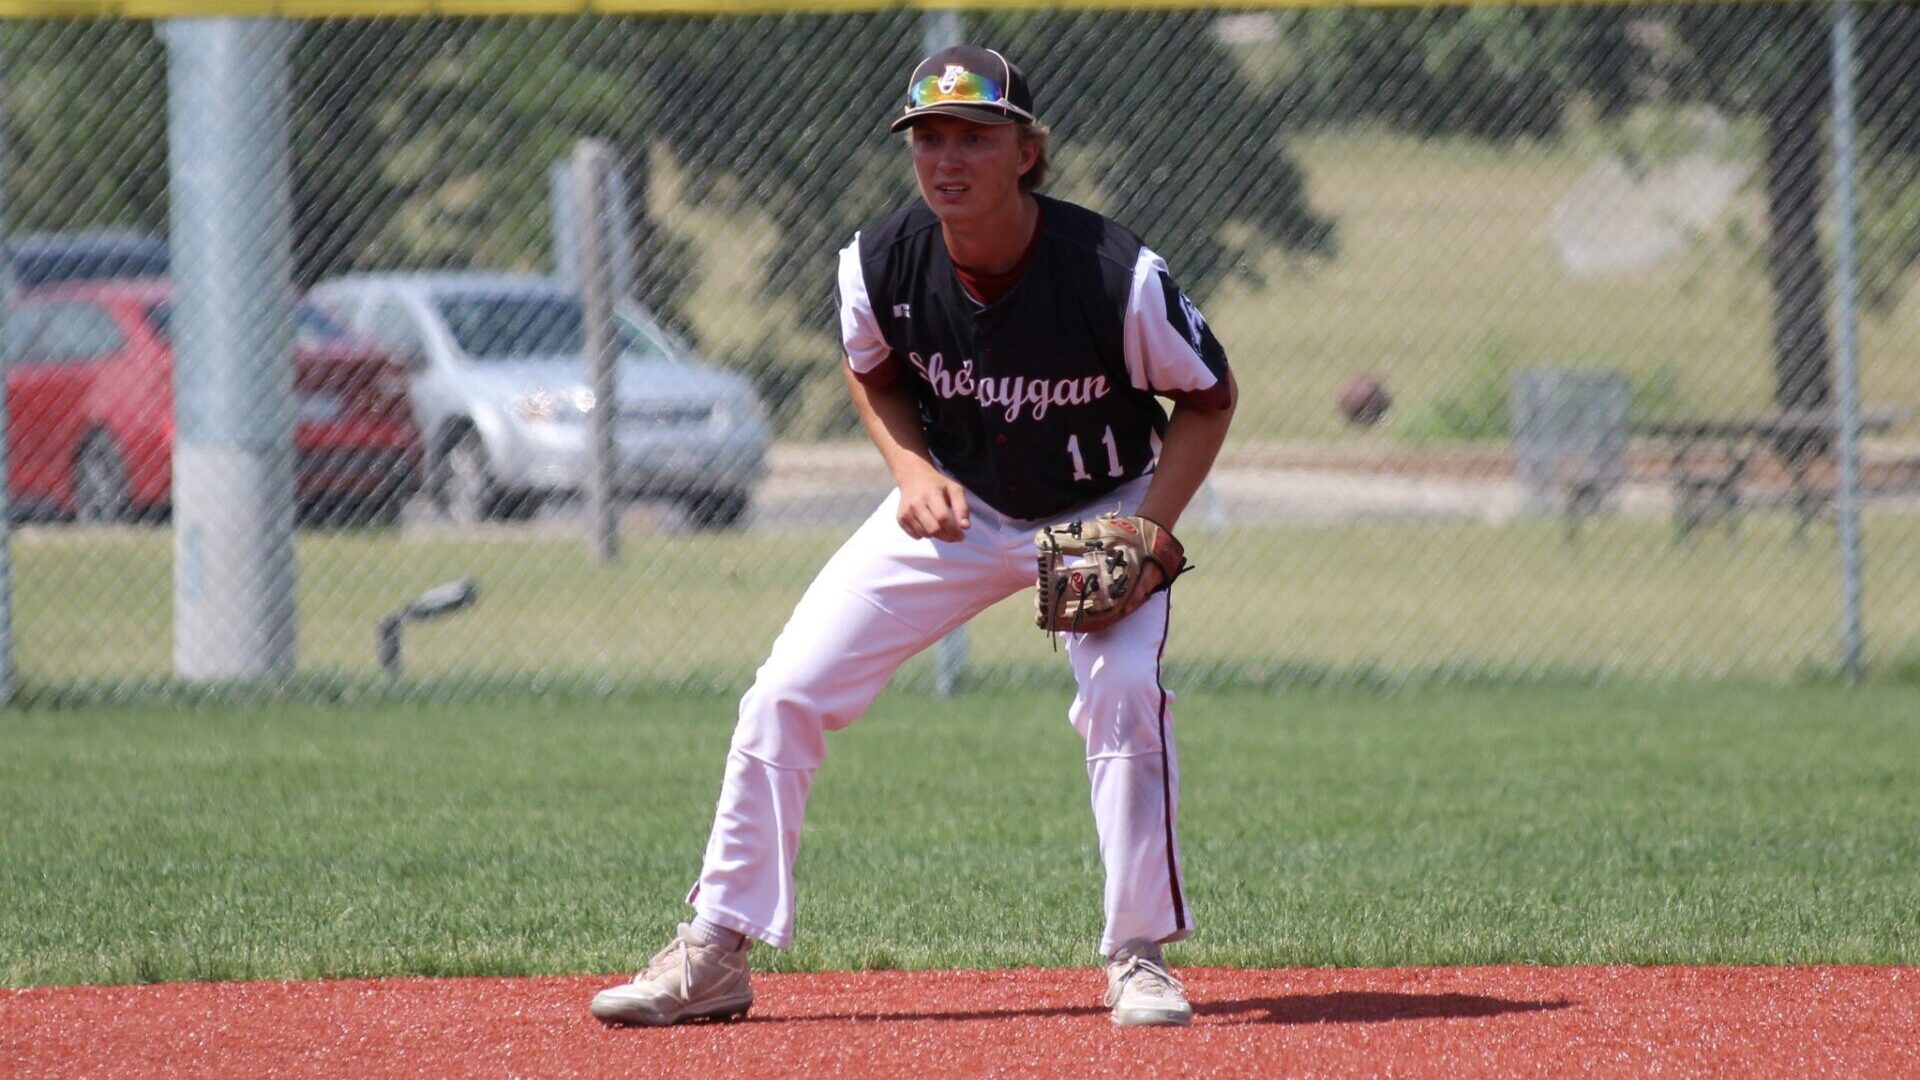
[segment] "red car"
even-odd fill
[[[4,325],[9,483],[14,503],[96,523],[158,516],[170,509],[173,434],[173,354],[170,333],[172,287],[159,279],[62,284],[24,293],[10,309]],[[317,307],[298,305],[294,346],[296,490],[303,519],[388,524],[396,520],[403,502],[419,487],[424,447],[411,415],[405,369],[377,346],[360,339]]]

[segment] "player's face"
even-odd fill
[[[1010,212],[1019,205],[1019,177],[1033,165],[1037,152],[1031,144],[1021,142],[1016,124],[980,124],[949,116],[929,116],[914,124],[909,133],[916,176],[922,197],[945,225],[979,223]]]

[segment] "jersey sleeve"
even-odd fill
[[[1174,282],[1163,258],[1143,246],[1136,261],[1124,321],[1123,350],[1132,386],[1204,408],[1219,409],[1232,404],[1226,354],[1200,311]]]
[[[883,383],[891,380],[897,366],[892,360],[892,350],[885,340],[873,310],[867,290],[859,252],[859,237],[857,233],[854,240],[840,251],[837,287],[840,328],[847,361],[855,376],[868,383]]]

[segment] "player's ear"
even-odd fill
[[[1018,157],[1019,183],[1023,191],[1035,191],[1045,184],[1050,174],[1049,154],[1050,130],[1042,124],[1024,123],[1018,126],[1019,153]]]
[[[1019,175],[1024,178],[1032,171],[1039,159],[1041,149],[1039,143],[1035,140],[1020,137],[1017,142],[1019,155]]]

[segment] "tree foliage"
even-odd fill
[[[6,226],[15,231],[64,230],[116,226],[163,228],[167,210],[167,85],[163,50],[148,23],[105,22],[94,24],[34,24],[0,35],[0,55],[4,55],[4,91],[0,95],[6,129]]]
[[[1628,98],[1634,55],[1624,38],[1629,21],[1620,8],[1547,6],[1419,9],[1344,8],[1287,12],[1276,17],[1296,59],[1276,97],[1282,112],[1307,125],[1374,121],[1423,135],[1467,135],[1493,139],[1550,136],[1559,130],[1575,98],[1582,98],[1608,113]]]
[[[884,126],[921,51],[917,14],[779,18],[333,21],[305,25],[292,54],[296,272],[303,282],[356,266],[543,265],[548,250],[546,168],[583,136],[605,137],[627,152],[632,178],[643,185],[647,147],[662,144],[697,177],[702,199],[753,206],[779,223],[785,243],[768,276],[771,290],[815,302],[825,298],[832,252],[863,222],[911,196],[908,172]],[[1017,55],[1082,58],[1037,65],[1043,100],[1059,105],[1061,142],[1082,142],[1114,211],[1145,223],[1200,292],[1250,256],[1221,240],[1221,225],[1232,219],[1254,226],[1261,245],[1324,247],[1330,228],[1306,207],[1300,173],[1259,119],[1271,104],[1236,75],[1201,14],[1149,15],[1124,49],[1098,42],[1102,23],[1089,15],[1010,17],[982,30]],[[48,24],[9,36],[7,109],[14,139],[8,175],[19,225],[55,227],[112,222],[162,228],[165,218],[165,53],[147,23]],[[1172,140],[1199,112],[1236,117],[1234,139]],[[670,307],[675,274],[650,273],[641,288]]]
[[[1268,251],[1331,252],[1335,227],[1314,210],[1286,141],[1298,130],[1363,121],[1424,134],[1506,139],[1552,137],[1578,102],[1607,113],[1638,101],[1705,101],[1763,125],[1781,401],[1824,401],[1827,272],[1817,226],[1824,201],[1828,8],[1803,3],[1649,8],[1539,6],[1291,11],[1261,17],[1288,57],[1278,69],[1251,66],[1218,12],[1134,11],[1118,35],[1110,13],[1055,11],[970,13],[967,38],[999,46],[1031,68],[1040,114],[1055,127],[1058,186],[1131,225],[1167,256],[1190,290],[1202,294],[1234,274],[1254,273]],[[828,326],[832,252],[861,224],[912,197],[910,173],[884,122],[900,107],[906,74],[924,50],[916,11],[837,16],[323,21],[304,24],[292,55],[295,268],[302,283],[351,268],[479,265],[539,269],[550,264],[546,169],[583,136],[606,138],[623,151],[633,209],[645,211],[650,154],[662,147],[695,179],[692,196],[719,210],[752,210],[777,224],[782,240],[762,274],[767,290]],[[165,54],[149,23],[12,23],[4,37],[9,227],[63,229],[115,224],[164,229],[166,209]],[[1863,249],[1869,298],[1893,297],[1920,253],[1912,180],[1920,166],[1920,16],[1910,4],[1863,7],[1860,75],[1867,137]],[[685,246],[641,212],[635,215],[639,294],[677,325],[691,267]]]

